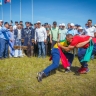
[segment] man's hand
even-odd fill
[[[90,36],[89,41],[92,40],[92,36],[91,38]]]
[[[13,42],[13,40],[9,40],[12,42]]]
[[[52,44],[52,40],[50,40],[51,45]]]
[[[44,40],[44,43],[46,43],[46,40]]]

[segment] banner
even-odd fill
[[[2,5],[2,0],[0,0],[0,5]]]

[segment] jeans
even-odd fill
[[[71,67],[74,57],[74,55],[70,53],[64,53],[64,54],[68,60],[68,61]]]
[[[88,49],[80,48],[80,50],[78,52],[78,57],[79,61],[81,61],[84,57],[86,53],[86,50]],[[80,62],[81,64],[82,67],[88,67],[88,65],[86,61],[82,61],[84,62]],[[96,54],[96,44],[94,44],[93,51],[92,50],[92,55]]]
[[[15,50],[14,53],[14,57],[20,57],[18,56],[22,57],[22,53],[21,46],[21,39],[17,39],[16,42],[16,46],[20,46],[20,49]]]
[[[43,56],[45,56],[45,46],[44,42],[38,42],[39,55],[38,54],[39,58],[43,53]]]
[[[59,67],[60,55],[59,50],[57,48],[53,48],[51,52],[52,57],[52,61],[53,61],[51,65],[49,66],[44,70],[43,71],[46,75],[47,77],[49,75],[50,71]]]
[[[8,57],[8,53],[9,41],[4,39],[0,38],[0,58],[4,58],[2,57],[7,58]]]

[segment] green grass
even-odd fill
[[[96,96],[96,59],[92,61],[92,59],[89,63],[90,72],[87,74],[80,75],[76,75],[75,76],[74,71],[76,71],[80,65],[76,57],[74,60],[72,70],[74,70],[70,73],[66,74],[64,73],[64,69],[60,68],[59,67],[56,71],[56,74],[53,74],[53,72],[49,73],[52,74],[48,77],[43,79],[44,80],[40,83],[36,80],[37,72],[41,71],[49,65],[51,64],[51,62],[47,60],[50,59],[47,57],[46,59],[31,57],[33,58],[22,57],[24,58],[12,58],[0,61],[0,96]]]

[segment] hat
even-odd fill
[[[96,23],[94,26],[96,27]]]
[[[70,26],[74,26],[74,23],[71,23]]]
[[[53,25],[57,25],[57,22],[55,21],[54,20]]]
[[[39,21],[36,22],[41,24],[41,22]]]
[[[81,27],[77,28],[80,29],[84,29]]]
[[[60,24],[63,26],[65,26],[65,23]]]
[[[0,22],[3,22],[3,20],[0,20]]]

